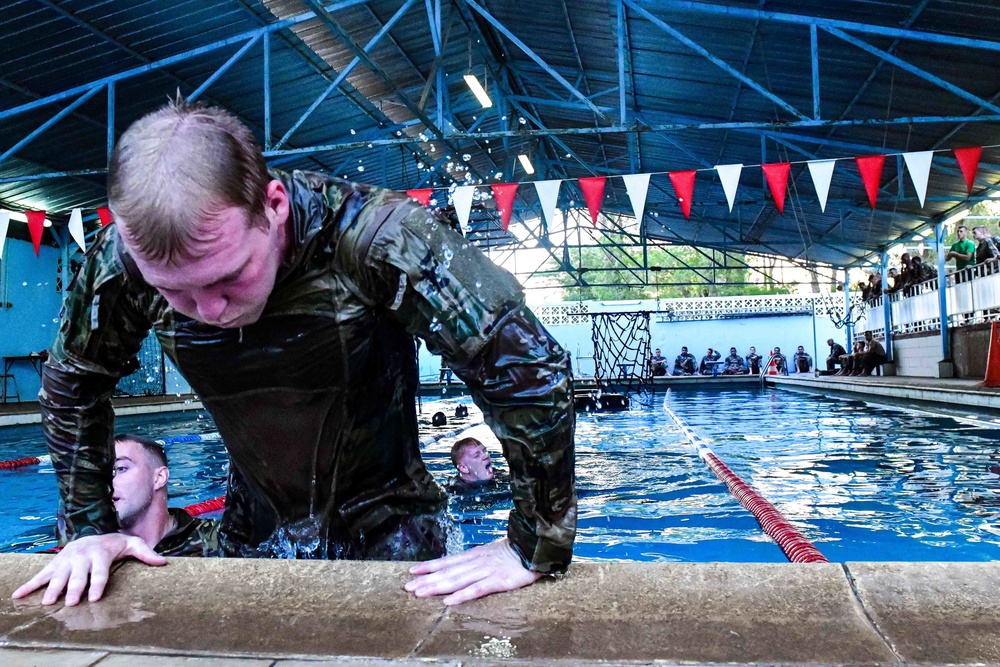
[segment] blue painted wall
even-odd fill
[[[31,243],[7,239],[0,263],[0,323],[0,357],[25,355],[50,348],[58,330],[58,318],[62,297],[57,288],[57,270],[59,250],[43,246],[37,259]],[[35,400],[40,387],[39,376],[29,363],[16,363],[12,368],[22,400]]]

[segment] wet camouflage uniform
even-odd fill
[[[219,521],[210,519],[202,519],[194,518],[182,509],[169,507],[168,511],[175,521],[175,527],[158,542],[154,550],[161,555],[168,557],[195,557],[202,556],[206,557],[222,555],[219,539]]]
[[[731,354],[727,356],[725,360],[723,373],[729,375],[736,375],[747,373],[743,357],[737,354]]]
[[[576,521],[573,436],[574,418],[567,355],[525,306],[518,282],[422,207],[399,193],[302,172],[275,173],[289,192],[291,247],[260,320],[241,329],[221,329],[194,321],[173,310],[156,291],[145,283],[111,225],[100,234],[64,303],[61,327],[44,372],[41,400],[45,433],[61,490],[60,538],[112,532],[118,528],[111,502],[113,411],[109,400],[118,378],[136,369],[135,355],[152,325],[164,349],[211,412],[232,459],[221,541],[227,555],[411,559],[441,555],[445,546],[438,516],[446,499],[420,460],[415,403],[418,379],[414,336],[419,336],[464,380],[500,442],[511,471],[514,503],[507,536],[527,567],[543,573],[564,571],[570,561]]]
[[[675,359],[673,373],[675,375],[692,375],[695,371],[696,358],[691,353],[677,355]]]

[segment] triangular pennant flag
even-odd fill
[[[874,209],[876,205],[881,176],[885,159],[885,155],[873,155],[855,157],[871,207]]]
[[[624,183],[637,221],[641,224],[644,213],[644,209],[647,197],[648,186],[650,178],[650,174],[632,174],[623,176]]]
[[[410,197],[418,201],[423,206],[428,206],[433,192],[433,188],[426,188],[422,189],[412,189],[406,190],[406,194]]]
[[[2,260],[3,252],[9,224],[10,215],[10,211],[0,211],[0,260]]]
[[[973,188],[983,147],[979,147],[973,147],[954,149],[957,160],[967,184],[969,195]]]
[[[784,203],[785,199],[788,178],[790,170],[790,163],[786,162],[774,163],[760,165],[764,174],[779,214],[783,214]]]
[[[696,170],[686,170],[682,171],[669,172],[669,177],[677,195],[683,214],[686,219],[690,220],[691,209]]]
[[[501,223],[505,232],[508,228],[518,183],[504,183],[502,184],[492,184],[491,187],[496,204],[501,217]]]
[[[817,195],[821,205],[821,212],[825,212],[825,207],[827,203],[829,190],[836,161],[832,159],[820,160],[809,161],[807,164]]]
[[[39,255],[40,245],[44,229],[45,211],[26,211],[25,213],[27,220],[29,231],[35,251],[36,257]]]
[[[98,207],[96,210],[100,220],[102,228],[113,222],[113,219],[109,208],[105,207]]]
[[[933,151],[923,151],[919,152],[904,153],[903,158],[915,188],[921,207],[924,206],[926,193],[928,185],[929,173],[934,153]]]
[[[464,186],[456,188],[453,194],[453,204],[455,208],[459,223],[463,231],[468,232],[468,221],[470,216],[473,197],[476,190],[476,186]]]
[[[592,221],[594,227],[596,227],[597,219],[601,209],[606,180],[606,177],[586,177],[578,179],[580,187],[583,193]]]
[[[743,168],[743,164],[716,165],[715,168],[718,174],[726,196],[729,207],[729,211],[732,212],[734,207],[735,198],[741,173]]]
[[[86,252],[84,229],[82,219],[82,212],[80,208],[74,208],[71,213],[70,219],[68,225],[68,230],[72,238],[78,245],[83,252]]]
[[[534,183],[542,211],[544,222],[545,220],[546,230],[551,230],[553,226],[553,222],[554,212],[558,201],[559,189],[561,184],[561,180],[547,180],[545,181],[537,181]]]

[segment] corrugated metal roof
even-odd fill
[[[671,130],[534,136],[516,131],[600,128],[619,123],[618,0],[475,1],[546,63],[544,68],[464,0],[441,2],[443,45],[438,59],[426,9],[432,2],[417,2],[370,53],[389,82],[362,62],[280,148],[289,149],[332,144],[341,148],[273,158],[283,168],[319,169],[399,189],[416,186],[437,165],[429,183],[443,186],[471,171],[475,180],[529,180],[515,164],[517,153],[530,153],[542,179],[654,172],[646,212],[650,236],[735,251],[762,252],[835,265],[854,264],[895,239],[908,235],[965,201],[965,184],[950,153],[939,153],[923,209],[895,156],[886,161],[877,210],[872,213],[852,159],[837,164],[826,213],[821,212],[803,160],[1000,143],[997,122],[791,127],[794,115],[693,50],[642,14],[645,10],[808,117],[814,113],[809,25],[720,12],[735,9],[838,20],[995,42],[1000,40],[1000,8],[994,1],[732,0],[631,0],[626,4],[627,60],[625,87],[628,124],[676,126]],[[300,15],[310,7],[299,0],[105,0],[14,0],[0,5],[0,112]],[[50,210],[58,224],[75,205],[89,210],[105,202],[104,175],[87,173],[58,178],[13,181],[33,174],[101,170],[106,162],[107,97],[102,91],[0,165],[0,207]],[[821,117],[825,120],[990,115],[993,111],[880,59],[821,27],[818,32]],[[280,139],[355,56],[329,23],[314,17],[271,35],[272,145]],[[1000,101],[998,51],[846,31],[993,104]],[[178,90],[189,95],[244,45],[233,43],[118,82],[115,89],[115,133]],[[259,41],[206,91],[202,99],[234,111],[264,137],[263,46]],[[332,21],[363,47],[402,6],[402,0],[348,1],[331,6]],[[0,120],[0,152],[5,151],[75,99],[70,98]],[[785,215],[776,212],[756,164],[788,160],[794,163]],[[692,218],[684,221],[664,171],[699,168]],[[736,209],[730,213],[713,165],[747,163]],[[461,80],[471,64],[497,101],[493,110],[482,110]],[[1000,154],[987,149],[975,189],[1000,183]],[[604,205],[610,210],[631,211],[621,179],[611,178]],[[426,119],[450,133],[515,131],[513,137],[435,139]],[[439,118],[432,78],[439,68],[446,74],[445,111]],[[545,69],[554,70],[600,110],[586,107]],[[532,187],[519,191],[519,213],[537,205]],[[748,123],[745,127],[682,129],[679,125]],[[474,218],[503,238],[491,216],[480,210]],[[583,200],[571,185],[562,202]]]

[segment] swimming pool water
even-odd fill
[[[948,417],[780,390],[671,391],[670,405],[698,434],[712,439],[715,453],[771,502],[831,560],[993,560],[1000,557],[1000,459],[996,429]],[[579,413],[577,427],[577,485],[579,497],[579,529],[575,552],[580,560],[738,561],[785,561],[780,550],[700,460],[662,406],[663,395],[657,396],[653,406],[622,413]],[[51,467],[0,472],[0,551],[28,551],[50,546],[57,493]],[[170,445],[172,505],[185,505],[224,494],[227,459],[221,442]],[[485,543],[503,535],[512,501],[504,493],[489,493],[452,499],[453,515],[465,546]],[[119,429],[158,438],[215,430],[205,412],[119,419]],[[0,460],[46,453],[37,426],[0,429]],[[429,471],[442,483],[452,475],[449,437],[422,448]],[[422,404],[422,437],[454,430],[454,423],[436,430],[429,424],[431,414],[439,409],[451,416],[458,399]],[[485,425],[470,431],[489,445],[500,468],[499,447]]]

